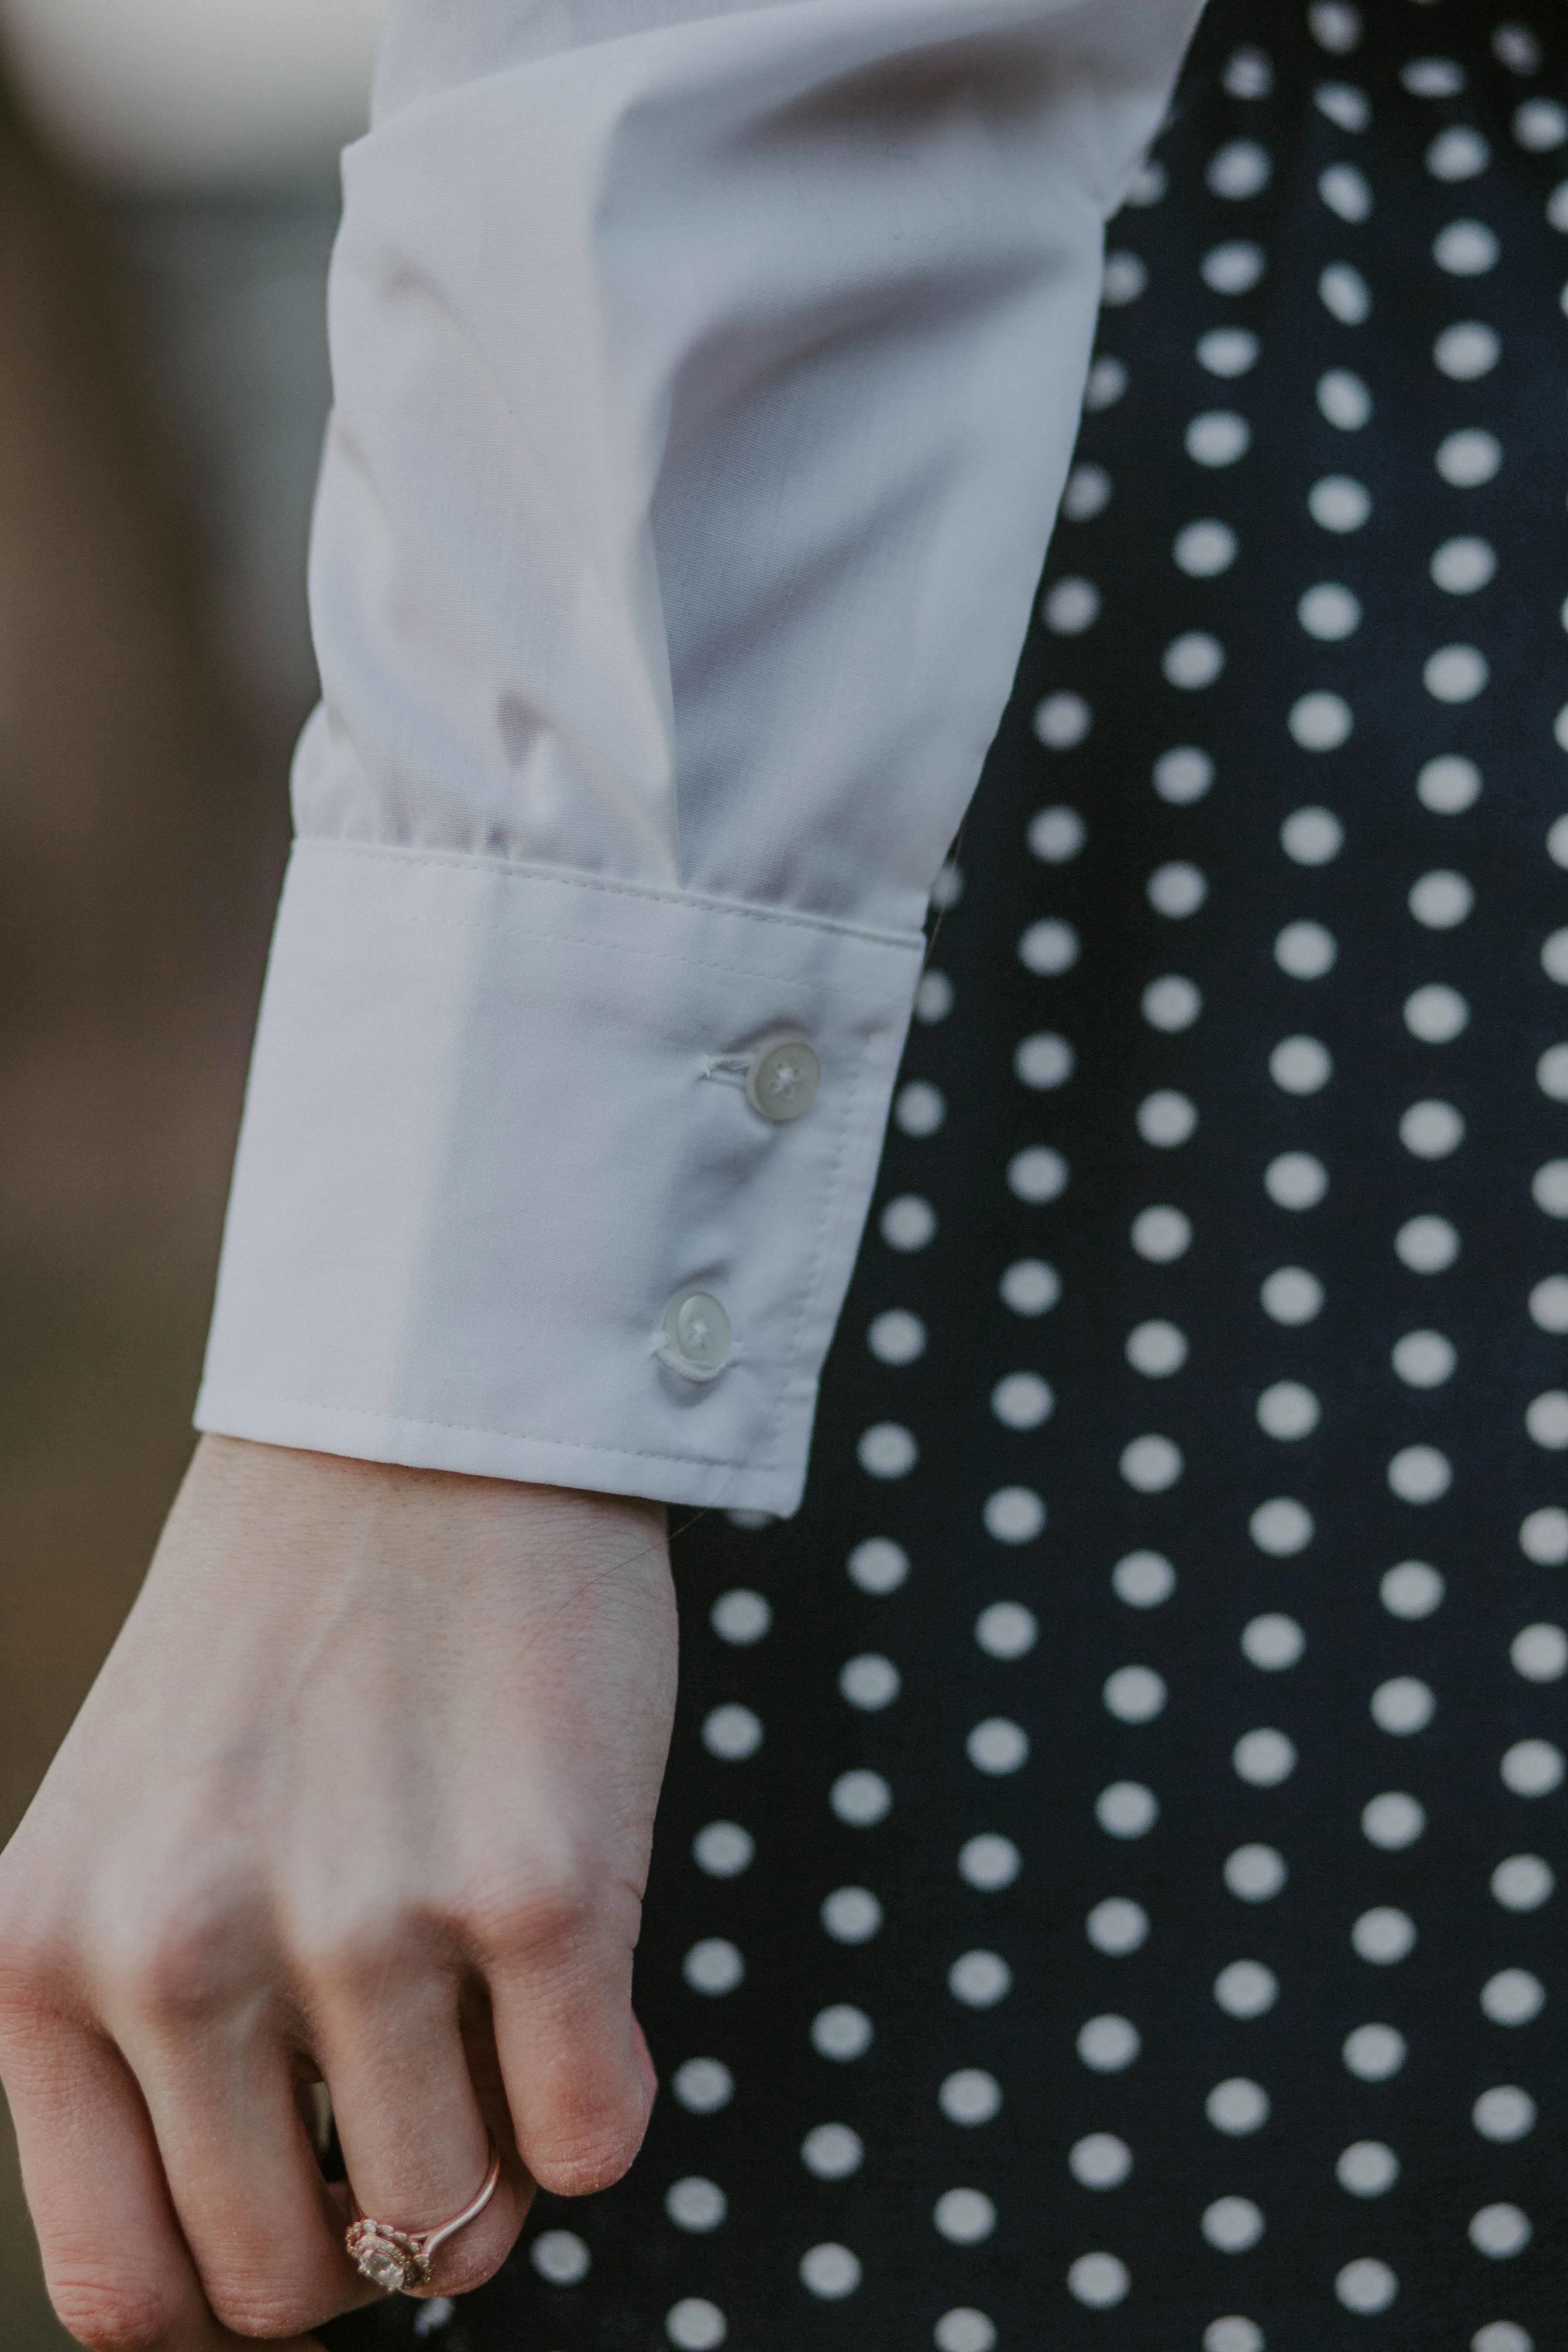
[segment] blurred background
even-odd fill
[[[0,1837],[17,1821],[127,1609],[192,1444],[189,1428],[251,1025],[286,844],[288,755],[315,691],[304,604],[304,548],[328,392],[323,308],[341,146],[363,126],[382,0],[0,0]],[[47,2311],[5,2131],[0,2126],[0,2338],[7,2352],[56,2352],[68,2341]]]

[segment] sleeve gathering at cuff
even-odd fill
[[[461,855],[306,839],[296,845],[279,918],[240,1142],[197,1426],[240,1438],[426,1467],[778,1514],[799,1505],[820,1372],[862,1234],[923,941],[743,904]],[[755,1105],[761,1055],[798,1040],[821,1085],[798,1116],[767,1117]]]

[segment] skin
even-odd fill
[[[631,2004],[632,1960],[676,1690],[676,1620],[662,1508],[644,1502],[420,1472],[207,1437],[200,1444],[127,1625],[0,1866],[0,2059],[50,2292],[64,2326],[95,2352],[209,2352],[258,2337],[307,2352],[311,2327],[377,2297],[345,2256],[342,2195],[324,2187],[310,2147],[300,2085],[325,2080],[361,2208],[402,2228],[430,2226],[462,2210],[482,2181],[494,2133],[504,2177],[487,2212],[438,2253],[429,2294],[464,2293],[493,2274],[515,2240],[534,2189],[584,2194],[619,2179],[641,2145],[656,2083]]]

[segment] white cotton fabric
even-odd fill
[[[697,10],[680,0],[405,1],[394,10],[369,136],[350,151],[331,301],[335,392],[313,548],[310,593],[324,693],[295,768],[296,846],[264,1001],[198,1423],[230,1434],[418,1465],[777,1512],[800,1499],[816,1382],[863,1223],[919,961],[926,898],[1004,706],[1073,438],[1099,297],[1103,226],[1160,121],[1195,0],[789,0]],[[809,1038],[825,1075],[807,1117],[771,1128],[711,1065],[783,1034]],[[736,1349],[716,1381],[687,1382],[658,1353],[665,1302],[695,1283],[724,1303]]]

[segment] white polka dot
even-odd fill
[[[1568,1669],[1568,1637],[1558,1624],[1542,1622],[1526,1626],[1514,1637],[1509,1651],[1513,1668],[1523,1679],[1539,1684],[1559,1680]]]
[[[1555,1875],[1550,1864],[1538,1855],[1520,1854],[1505,1858],[1493,1871],[1489,1883],[1491,1894],[1501,1907],[1513,1912],[1528,1912],[1542,1906],[1555,1892]]]
[[[1277,1787],[1290,1776],[1297,1764],[1297,1752],[1292,1741],[1277,1728],[1258,1728],[1243,1735],[1232,1750],[1233,1766],[1239,1779],[1252,1786]]]
[[[902,1683],[898,1670],[888,1658],[875,1654],[865,1654],[847,1660],[839,1675],[839,1691],[847,1703],[864,1711],[879,1711],[892,1703],[899,1695]]]
[[[1365,91],[1350,85],[1331,81],[1320,84],[1314,93],[1314,100],[1320,111],[1343,130],[1353,134],[1365,131],[1371,121],[1371,106]]]
[[[1156,912],[1171,919],[1184,919],[1202,908],[1208,895],[1208,882],[1200,868],[1186,861],[1171,861],[1154,869],[1148,879],[1146,893],[1150,905]]]
[[[1550,225],[1561,233],[1568,230],[1568,181],[1563,181],[1553,189],[1547,204],[1546,215]]]
[[[1151,1264],[1170,1264],[1180,1258],[1191,1245],[1193,1231],[1190,1222],[1182,1211],[1166,1205],[1153,1205],[1138,1213],[1130,1231],[1133,1251]]]
[[[1102,299],[1108,308],[1126,307],[1139,299],[1146,289],[1148,277],[1146,266],[1138,256],[1125,249],[1109,253],[1105,260],[1102,292]]]
[[[1125,2263],[1112,2253],[1099,2252],[1080,2255],[1071,2263],[1067,2279],[1068,2290],[1077,2301],[1091,2308],[1110,2308],[1123,2302],[1131,2287],[1131,2277]]]
[[[879,1773],[868,1769],[857,1769],[844,1773],[833,1782],[828,1798],[835,1815],[848,1826],[871,1827],[885,1818],[892,1805],[892,1794],[888,1782]]]
[[[1305,1507],[1291,1497],[1276,1497],[1260,1505],[1251,1515],[1249,1529],[1254,1545],[1269,1556],[1281,1558],[1293,1557],[1307,1548],[1314,1534],[1314,1521]]]
[[[1521,147],[1531,152],[1547,152],[1563,146],[1568,140],[1568,110],[1555,100],[1542,96],[1526,100],[1516,110],[1511,123],[1514,138]]]
[[[1480,132],[1468,126],[1452,125],[1438,133],[1426,152],[1426,168],[1437,180],[1451,184],[1479,176],[1489,165],[1491,152],[1488,142]]]
[[[1536,1444],[1549,1450],[1561,1450],[1568,1446],[1568,1391],[1558,1390],[1542,1392],[1531,1401],[1525,1416],[1527,1432]]]
[[[1437,1100],[1423,1100],[1410,1106],[1401,1118],[1399,1130],[1401,1142],[1413,1155],[1427,1160],[1448,1157],[1464,1139],[1466,1129],[1462,1116],[1452,1105]]]
[[[994,2325],[984,2314],[971,2307],[955,2307],[942,2315],[936,2324],[933,2338],[937,2352],[994,2352],[998,2339]]]
[[[1037,1621],[1033,1612],[1017,1602],[999,1601],[989,1605],[977,1619],[974,1631],[977,1643],[989,1656],[1010,1662],[1027,1654],[1035,1645],[1037,1636]]]
[[[1095,1811],[1098,1823],[1106,1833],[1122,1840],[1142,1837],[1151,1831],[1159,1818],[1159,1803],[1152,1791],[1142,1784],[1131,1781],[1116,1781],[1101,1791],[1096,1801]]]
[[[903,1253],[914,1252],[928,1245],[937,1231],[937,1217],[930,1203],[918,1196],[901,1195],[889,1202],[882,1212],[879,1228],[884,1241],[890,1246]]]
[[[1351,1941],[1359,1958],[1374,1965],[1393,1965],[1405,1958],[1414,1948],[1418,1935],[1414,1923],[1403,1910],[1382,1905],[1362,1914],[1352,1926]]]
[[[1369,1842],[1383,1851],[1403,1851],[1419,1839],[1426,1827],[1426,1812],[1417,1801],[1405,1792],[1386,1791],[1373,1798],[1363,1809],[1361,1818],[1363,1831]]]
[[[1263,1391],[1257,1402],[1256,1414],[1259,1426],[1270,1436],[1280,1441],[1299,1440],[1313,1433],[1321,1417],[1319,1400],[1310,1389],[1297,1381],[1279,1381]]]
[[[1385,2262],[1366,2256],[1345,2264],[1334,2279],[1337,2299],[1348,2309],[1362,2314],[1375,2314],[1387,2308],[1394,2300],[1398,2291],[1397,2275]]]
[[[988,1532],[998,1541],[1018,1545],[1031,1540],[1045,1527],[1047,1515],[1043,1501],[1033,1490],[1020,1486],[1009,1486],[993,1492],[984,1507],[984,1520]]]
[[[936,969],[928,969],[921,976],[917,987],[914,1002],[915,1017],[925,1024],[931,1025],[946,1018],[952,1011],[955,996],[952,984],[947,974]]]
[[[1268,1612],[1251,1619],[1244,1628],[1241,1638],[1241,1649],[1250,1664],[1263,1671],[1275,1672],[1291,1669],[1304,1654],[1307,1640],[1300,1625],[1289,1616],[1277,1612]]]
[[[1371,2022],[1354,2029],[1346,2038],[1342,2049],[1342,2061],[1350,2074],[1363,2081],[1381,2081],[1389,2079],[1402,2069],[1408,2051],[1404,2035],[1392,2026]]]
[[[1266,1313],[1275,1321],[1288,1327],[1300,1327],[1316,1318],[1324,1302],[1323,1287],[1317,1277],[1303,1268],[1287,1265],[1277,1269],[1265,1279],[1259,1296]]]
[[[1111,498],[1113,486],[1110,475],[1101,467],[1088,464],[1076,467],[1070,474],[1063,494],[1060,511],[1067,520],[1088,521],[1102,511]]]
[[[1058,1198],[1068,1181],[1068,1168],[1061,1154],[1049,1147],[1035,1146],[1019,1152],[1008,1162],[1007,1178],[1009,1188],[1017,1197],[1033,1204],[1043,1204]]]
[[[1332,861],[1343,845],[1343,829],[1339,819],[1330,810],[1310,804],[1292,812],[1280,827],[1280,845],[1295,864],[1314,867]]]
[[[1054,1408],[1054,1394],[1049,1385],[1035,1372],[1021,1371],[1007,1376],[994,1388],[991,1399],[992,1412],[1004,1425],[1019,1431],[1038,1427],[1048,1418]]]
[[[1288,1868],[1282,1856],[1273,1847],[1254,1842],[1235,1849],[1226,1858],[1223,1872],[1226,1886],[1236,1898],[1251,1903],[1270,1900],[1282,1890],[1288,1880]]]
[[[1027,835],[1028,846],[1035,856],[1047,864],[1066,864],[1080,853],[1087,836],[1085,823],[1078,812],[1070,807],[1057,805],[1040,810],[1031,822]]]
[[[1379,1589],[1382,1604],[1390,1613],[1406,1622],[1419,1621],[1433,1613],[1442,1601],[1446,1591],[1443,1576],[1427,1563],[1414,1559],[1404,1561],[1387,1570],[1381,1580]]]
[[[1230,2137],[1244,2137],[1258,2129],[1268,2118],[1271,2110],[1268,2096],[1259,2084],[1245,2077],[1232,2077],[1216,2084],[1208,2094],[1204,2107],[1210,2125]]]
[[[1244,45],[1234,51],[1227,61],[1223,77],[1224,87],[1231,96],[1245,100],[1257,100],[1269,95],[1274,86],[1273,66],[1267,53],[1255,46]]]
[[[734,1990],[744,1979],[745,1965],[739,1949],[727,1939],[716,1937],[700,1940],[688,1950],[682,1965],[683,1979],[691,1990],[710,1997],[720,1997]]]
[[[1237,557],[1238,543],[1235,531],[1222,521],[1205,520],[1187,524],[1174,541],[1173,551],[1177,567],[1190,577],[1205,578],[1216,577],[1229,568]]]
[[[926,1139],[939,1131],[946,1118],[946,1102],[940,1089],[928,1083],[917,1080],[901,1087],[894,1101],[894,1121],[903,1133],[916,1139]]]
[[[1475,646],[1455,644],[1436,650],[1424,664],[1423,677],[1427,692],[1442,702],[1455,704],[1473,699],[1487,687],[1490,670],[1484,656]]]
[[[1483,1985],[1479,1997],[1481,2010],[1490,2021],[1510,2028],[1531,2022],[1544,2006],[1546,1995],[1540,1979],[1524,1969],[1511,1968],[1497,1972]]]
[[[814,2017],[811,2031],[812,2042],[818,2054],[840,2063],[848,2063],[863,2055],[874,2038],[871,2021],[859,2009],[845,2003],[825,2008]]]
[[[1568,1160],[1556,1160],[1544,1163],[1536,1171],[1531,1181],[1531,1193],[1536,1204],[1543,1213],[1558,1218],[1568,1217]]]
[[[1224,467],[1238,461],[1250,446],[1253,433],[1247,421],[1235,411],[1206,411],[1191,420],[1184,440],[1188,456],[1195,462],[1209,467]]]
[[[1267,2013],[1278,1999],[1279,1984],[1272,1971],[1262,1963],[1245,1959],[1232,1962],[1218,1974],[1213,1989],[1216,2004],[1228,2015],[1247,2020]]]
[[[858,2288],[862,2274],[860,2262],[850,2250],[837,2242],[818,2243],[805,2253],[799,2264],[799,2275],[807,2291],[824,2300],[839,2300]]]
[[[1141,1724],[1153,1720],[1165,1707],[1167,1694],[1164,1679],[1153,1670],[1141,1665],[1127,1665],[1113,1672],[1105,1682],[1102,1694],[1106,1708],[1121,1722]]]
[[[1160,1089],[1143,1098],[1137,1108],[1136,1125],[1142,1140],[1158,1149],[1176,1149],[1188,1140],[1199,1122],[1195,1107],[1185,1095],[1172,1089]]]
[[[1447,1219],[1435,1215],[1423,1215],[1406,1221],[1394,1236],[1394,1249],[1402,1263],[1412,1271],[1427,1274],[1444,1271],[1454,1263],[1459,1253],[1460,1238],[1457,1229]]]
[[[1319,410],[1328,423],[1343,431],[1354,431],[1364,427],[1374,411],[1372,394],[1362,378],[1347,369],[1331,369],[1319,379],[1316,394]]]
[[[1531,2223],[1522,2210],[1513,2204],[1500,2202],[1483,2207],[1473,2215],[1467,2232],[1475,2250],[1492,2259],[1507,2259],[1519,2254],[1528,2243],[1532,2233]]]
[[[1502,462],[1502,446],[1494,435],[1480,428],[1464,428],[1449,434],[1438,446],[1435,460],[1439,474],[1451,487],[1476,488],[1494,478]]]
[[[1293,1211],[1305,1211],[1320,1202],[1328,1190],[1328,1173],[1321,1161],[1312,1155],[1301,1152],[1289,1152],[1279,1156],[1268,1164],[1264,1178],[1265,1189],[1277,1205]]]
[[[1166,1492],[1182,1475],[1184,1463],[1181,1451],[1171,1439],[1152,1433],[1133,1439],[1122,1451],[1120,1460],[1121,1475],[1137,1492],[1147,1494]]]
[[[985,1832],[968,1839],[961,1849],[958,1857],[959,1874],[966,1883],[983,1892],[999,1891],[1013,1884],[1021,1872],[1022,1859],[1018,1848],[1011,1840],[997,1833]]]
[[[1498,563],[1495,549],[1485,540],[1468,535],[1451,539],[1439,545],[1432,556],[1429,568],[1434,583],[1449,594],[1470,594],[1486,587],[1497,574]]]
[[[1080,2030],[1075,2044],[1081,2062],[1094,2072],[1105,2073],[1121,2072],[1134,2061],[1141,2051],[1141,2037],[1129,2021],[1112,2013],[1090,2018]]]
[[[1456,220],[1444,227],[1434,241],[1432,251],[1438,267],[1449,274],[1463,277],[1479,276],[1491,270],[1500,257],[1500,248],[1495,234],[1485,224],[1472,219]]]
[[[1364,525],[1372,510],[1372,497],[1364,485],[1346,475],[1331,475],[1315,482],[1309,492],[1308,505],[1310,517],[1321,528],[1341,534],[1352,532]]]
[[[666,2332],[671,2344],[680,2352],[713,2352],[726,2342],[728,2328],[723,2314],[711,2303],[700,2297],[687,2297],[677,2303],[666,2315]]]
[[[1434,814],[1460,814],[1474,804],[1481,788],[1480,772],[1472,761],[1456,756],[1444,756],[1426,762],[1417,778],[1417,794],[1423,805]]]
[[[1049,1310],[1060,1297],[1060,1282],[1054,1267],[1040,1260],[1019,1260],[1005,1269],[999,1284],[1000,1296],[1012,1311],[1022,1316],[1036,1317]]]
[[[1396,1676],[1384,1681],[1374,1689],[1370,1701],[1370,1711],[1377,1727],[1393,1737],[1407,1737],[1420,1732],[1429,1725],[1436,1711],[1436,1699],[1428,1685],[1414,1676]]]
[[[1077,635],[1091,626],[1101,610],[1100,591],[1088,579],[1070,575],[1056,581],[1043,597],[1039,613],[1046,626],[1058,635]]]
[[[1045,919],[1030,926],[1019,941],[1019,957],[1027,969],[1040,977],[1055,976],[1071,968],[1078,961],[1079,950],[1079,937],[1071,925],[1058,919]]]
[[[1542,1278],[1530,1292],[1529,1309],[1531,1319],[1541,1328],[1555,1335],[1568,1334],[1568,1276],[1557,1275]]]
[[[1408,1385],[1422,1389],[1436,1388],[1451,1377],[1457,1363],[1457,1351],[1445,1335],[1430,1330],[1415,1330],[1401,1336],[1390,1354],[1395,1374]]]
[[[1272,177],[1272,161],[1265,149],[1251,140],[1237,139],[1223,145],[1212,155],[1204,175],[1211,192],[1225,200],[1242,201],[1258,194]]]
[[[976,2009],[991,2008],[1004,1999],[1011,1989],[1012,1972],[1006,1962],[996,1953],[976,1949],[962,1955],[951,1967],[948,1977],[949,1990],[963,2005]]]
[[[1253,2200],[1232,2194],[1215,2200],[1205,2210],[1201,2221],[1202,2232],[1207,2242],[1218,2251],[1232,2253],[1245,2252],[1258,2242],[1265,2231],[1264,2214]]]
[[[773,1611],[763,1596],[747,1589],[735,1589],[721,1596],[712,1606],[710,1621],[714,1632],[730,1644],[747,1646],[766,1636],[772,1625]]]
[[[715,1821],[699,1832],[693,1843],[693,1857],[706,1874],[720,1878],[731,1878],[744,1872],[754,1859],[755,1844],[752,1835],[737,1823]]]
[[[1505,1785],[1515,1795],[1534,1799],[1552,1793],[1562,1785],[1564,1776],[1564,1759],[1560,1748],[1542,1738],[1527,1738],[1509,1747],[1501,1759],[1500,1773]]]
[[[1309,27],[1318,45],[1333,55],[1347,54],[1358,46],[1363,37],[1361,12],[1347,0],[1314,0],[1308,12]]]
[[[1529,2094],[1517,2086],[1500,2084],[1479,2095],[1472,2109],[1472,2122],[1483,2138],[1505,2144],[1526,2136],[1535,2126],[1537,2112],[1535,2103]]]
[[[1448,1043],[1463,1033],[1468,1023],[1469,1012],[1466,999],[1456,990],[1443,983],[1432,983],[1416,990],[1405,1001],[1404,1016],[1406,1029],[1420,1041],[1434,1045]]]
[[[1539,71],[1542,61],[1542,47],[1536,37],[1527,26],[1512,22],[1497,26],[1490,37],[1492,52],[1510,70],[1521,75],[1531,75]],[[1508,2352],[1529,2352],[1528,2345],[1508,2347]],[[1504,2352],[1504,2347],[1480,2347],[1480,2352]]]
[[[1402,68],[1400,78],[1405,88],[1413,95],[1428,100],[1452,98],[1464,89],[1466,78],[1463,69],[1454,59],[1435,57],[1413,59]]]
[[[677,2070],[671,2083],[677,2101],[690,2113],[704,2115],[716,2113],[728,2105],[733,2095],[734,2083],[730,2070],[720,2061],[709,2058],[695,2058],[683,2063]]]
[[[1071,1076],[1076,1064],[1075,1051],[1067,1040],[1055,1033],[1039,1033],[1023,1040],[1015,1051],[1014,1069],[1020,1081],[1036,1091],[1057,1089]]]
[[[591,2265],[589,2249],[582,2238],[567,2230],[552,2230],[544,2232],[531,2243],[530,2253],[533,2267],[551,2284],[563,2287],[576,2284],[588,2274]]]
[[[1090,413],[1100,413],[1111,406],[1124,395],[1129,381],[1128,370],[1121,361],[1110,355],[1103,355],[1096,359],[1089,373],[1085,389],[1084,406]]]
[[[1028,1737],[1020,1726],[1007,1718],[994,1717],[984,1720],[971,1730],[966,1740],[966,1753],[976,1769],[990,1775],[1008,1775],[1021,1769],[1029,1757],[1030,1746]]]
[[[1339,2185],[1350,2193],[1365,2199],[1385,2194],[1399,2178],[1400,2165],[1392,2149],[1381,2142],[1364,2140],[1352,2143],[1342,2151],[1334,2168]]]
[[[1326,1046],[1318,1039],[1306,1035],[1287,1037],[1276,1045],[1269,1055],[1269,1071],[1274,1083],[1284,1091],[1298,1097],[1319,1092],[1332,1075],[1332,1059]]]
[[[1004,2105],[1001,2088],[994,2076],[981,2069],[968,2068],[956,2071],[945,2078],[938,2094],[942,2112],[950,2121],[971,2128],[993,2119]]]
[[[801,2158],[805,2168],[816,2178],[836,2180],[849,2178],[860,2168],[864,2158],[864,2145],[858,2134],[842,2124],[826,2124],[811,2129],[801,2145]]]
[[[742,1761],[754,1754],[763,1740],[763,1726],[755,1713],[745,1706],[731,1703],[714,1709],[706,1717],[702,1728],[702,1743],[710,1754],[724,1760]]]
[[[850,1553],[847,1565],[851,1580],[862,1591],[881,1596],[899,1589],[908,1578],[910,1562],[902,1548],[886,1538],[867,1538]]]
[[[1568,1512],[1552,1506],[1531,1512],[1521,1525],[1520,1546],[1528,1558],[1540,1564],[1556,1566],[1568,1562]]]
[[[1358,224],[1369,217],[1373,208],[1373,192],[1365,175],[1353,164],[1342,162],[1327,166],[1319,177],[1318,189],[1322,202],[1338,218],[1349,224]]]
[[[1147,1377],[1159,1378],[1172,1376],[1185,1363],[1189,1350],[1185,1335],[1173,1324],[1161,1320],[1152,1320],[1136,1326],[1128,1338],[1124,1350],[1130,1366]]]
[[[1251,2319],[1237,2315],[1229,2315],[1214,2320],[1205,2328],[1202,2341],[1204,2352],[1263,2352],[1265,2341],[1262,2330]]]
[[[1325,582],[1307,590],[1298,604],[1298,618],[1306,633],[1321,642],[1336,642],[1350,636],[1359,625],[1363,615],[1360,601],[1346,586]]]
[[[1500,341],[1493,329],[1479,321],[1457,322],[1440,333],[1434,345],[1434,361],[1439,371],[1455,382],[1474,382],[1490,372],[1497,364],[1501,353]]]
[[[689,2176],[675,2181],[665,2195],[666,2214],[676,2227],[700,2234],[720,2227],[727,2216],[727,2198],[716,2183],[698,2176]]]
[[[1212,291],[1233,296],[1247,292],[1260,281],[1266,268],[1266,257],[1260,247],[1245,240],[1226,241],[1209,249],[1202,262],[1201,274]],[[1224,368],[1216,372],[1226,373],[1243,372]]]
[[[1248,330],[1237,327],[1220,327],[1206,331],[1196,343],[1195,353],[1200,364],[1209,373],[1222,379],[1233,380],[1249,372],[1261,353],[1258,337]],[[1224,247],[1220,251],[1257,251],[1253,248]]]
[[[868,1330],[868,1341],[871,1351],[881,1362],[902,1367],[916,1360],[926,1351],[927,1328],[919,1317],[904,1309],[889,1309],[875,1318]]]
[[[920,1452],[912,1433],[900,1424],[887,1423],[875,1424],[863,1433],[857,1448],[858,1463],[869,1475],[885,1480],[904,1476],[915,1466]]]
[[[1342,325],[1352,326],[1364,322],[1373,307],[1371,290],[1363,275],[1349,262],[1335,262],[1323,268],[1318,282],[1319,298],[1333,318]]]
[[[1047,697],[1036,707],[1033,730],[1041,744],[1052,750],[1067,750],[1075,747],[1088,735],[1093,721],[1089,704],[1079,694],[1062,690]]]
[[[1550,857],[1560,868],[1568,868],[1568,814],[1558,816],[1550,828],[1546,836],[1546,845]]]
[[[940,869],[931,887],[931,898],[933,908],[946,909],[957,905],[962,898],[965,878],[955,862],[949,860]]]
[[[1543,943],[1541,952],[1542,966],[1548,977],[1560,985],[1568,984],[1568,927],[1552,933]]]
[[[882,1906],[872,1892],[862,1887],[848,1886],[835,1890],[824,1900],[819,1916],[824,1929],[833,1940],[853,1947],[868,1941],[879,1933],[883,1922]]]
[[[1292,738],[1303,750],[1325,751],[1339,748],[1351,736],[1354,722],[1350,704],[1340,695],[1326,691],[1315,691],[1300,697],[1291,707],[1287,721]]]
[[[1120,1559],[1112,1572],[1112,1587],[1118,1598],[1126,1605],[1142,1610],[1164,1604],[1175,1588],[1175,1573],[1168,1559],[1152,1550],[1137,1550]]]
[[[1113,2134],[1097,2131],[1076,2141],[1068,2151],[1068,2167],[1074,2179],[1084,2188],[1103,2191],[1121,2185],[1132,2169],[1132,2153],[1127,2143]]]
[[[1153,770],[1154,789],[1161,798],[1173,805],[1188,805],[1205,796],[1214,781],[1214,762],[1207,753],[1190,745],[1169,750],[1156,760]]]
[[[1289,976],[1305,981],[1320,978],[1331,970],[1338,957],[1337,943],[1332,933],[1318,921],[1300,920],[1285,926],[1277,935],[1274,950],[1276,964]]]

